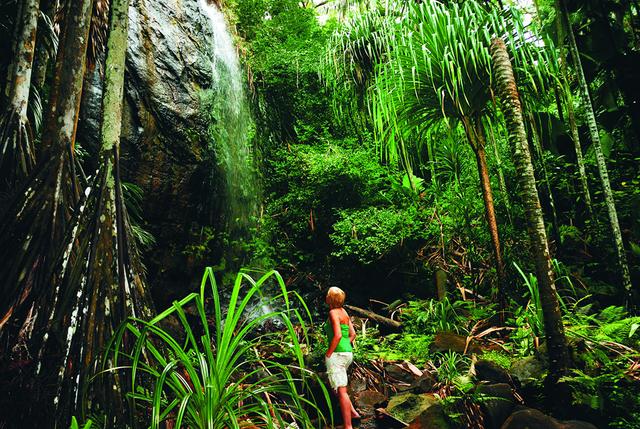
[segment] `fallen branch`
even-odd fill
[[[385,327],[394,331],[400,331],[402,327],[402,323],[391,319],[368,310],[353,306],[349,305],[345,305],[346,308],[362,317],[368,318]]]

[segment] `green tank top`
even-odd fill
[[[342,337],[339,342],[334,352],[352,352],[352,347],[349,338],[349,324],[340,324],[341,329],[342,333]],[[325,324],[325,331],[330,345],[334,336],[330,321],[328,319]]]

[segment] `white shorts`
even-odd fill
[[[347,372],[348,367],[350,366],[353,360],[353,352],[334,352],[329,359],[325,357],[325,362],[328,376],[331,387],[335,390],[339,387],[346,387],[348,383]]]

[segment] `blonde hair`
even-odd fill
[[[331,309],[338,308],[342,307],[345,301],[346,296],[345,292],[341,289],[337,287],[331,287],[328,291],[326,297],[326,302]]]

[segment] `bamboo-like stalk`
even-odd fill
[[[593,210],[583,154],[581,144],[574,108],[574,101],[572,92],[570,88],[568,79],[569,75],[567,64],[567,59],[566,50],[564,42],[564,27],[562,24],[562,15],[557,8],[555,22],[557,31],[560,56],[560,64],[562,93],[565,98],[565,103],[567,111],[567,116],[570,133],[576,155],[576,160],[583,197],[590,217],[594,218]],[[561,116],[561,105],[557,107]]]
[[[594,150],[609,219],[620,272],[620,277],[625,296],[625,302],[628,307],[633,306],[632,299],[632,284],[619,222],[614,198],[610,183],[606,161],[601,145],[598,127],[587,81],[584,72],[574,33],[570,22],[565,0],[556,0],[556,6],[561,16],[568,37],[570,49],[579,83],[587,123]]]

